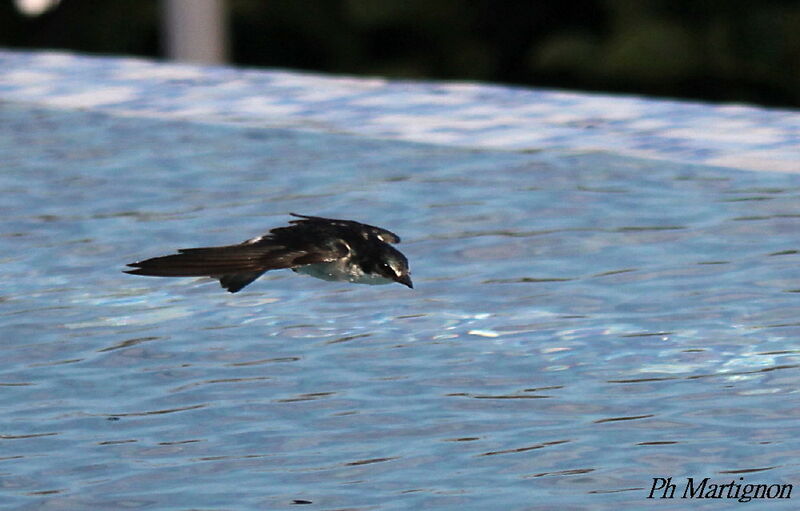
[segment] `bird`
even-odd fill
[[[273,228],[267,233],[233,245],[179,249],[176,254],[157,257],[127,264],[131,269],[124,272],[136,275],[167,277],[191,277],[206,276],[218,279],[222,287],[231,293],[236,293],[270,270],[287,269],[323,280],[375,285],[399,283],[413,289],[407,257],[391,245],[401,242],[399,236],[385,229],[356,221],[334,219],[289,213],[297,219],[289,221],[289,226]]]

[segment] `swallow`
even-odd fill
[[[273,228],[267,233],[235,245],[179,249],[177,254],[156,257],[128,264],[132,269],[124,272],[136,275],[167,277],[192,277],[205,276],[217,279],[223,288],[234,294],[270,270],[287,269],[323,280],[378,285],[396,282],[413,289],[407,258],[391,244],[400,243],[400,237],[386,229],[349,220],[333,219],[289,213],[298,220],[291,220],[288,226]]]

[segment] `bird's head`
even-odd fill
[[[376,273],[383,277],[387,278],[413,289],[413,284],[410,277],[410,273],[406,257],[400,252],[388,244],[384,244],[374,261],[373,273]]]

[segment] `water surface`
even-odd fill
[[[800,262],[800,178],[591,154],[476,151],[317,133],[148,120],[0,105],[0,313],[3,335],[0,354],[0,493],[7,509],[345,509],[360,510],[453,509],[616,509],[658,505],[659,509],[685,509],[687,502],[646,500],[653,477],[739,479],[754,483],[797,483]],[[416,287],[347,285],[273,271],[234,296],[210,280],[141,278],[120,273],[126,263],[185,247],[235,243],[287,222],[289,211],[365,221],[400,233]],[[691,501],[692,509],[715,509],[733,502]],[[770,509],[792,509],[791,502],[769,502]]]

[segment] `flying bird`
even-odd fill
[[[400,242],[399,236],[383,228],[348,220],[339,220],[291,213],[297,220],[290,221],[288,226],[275,228],[265,234],[234,245],[211,247],[179,249],[177,254],[162,256],[128,264],[132,269],[125,272],[137,275],[168,277],[187,277],[208,276],[219,280],[222,287],[232,293],[238,292],[269,270],[288,269],[324,280],[376,285],[396,282],[413,289],[407,258],[391,244]]]

